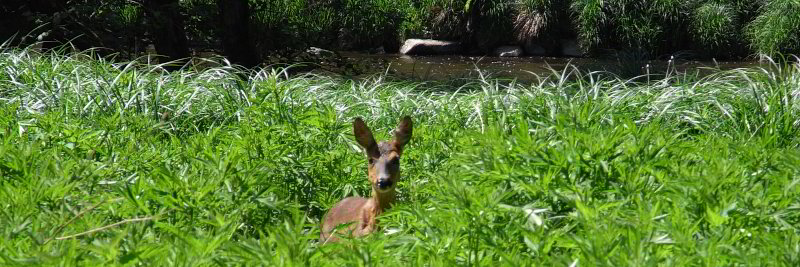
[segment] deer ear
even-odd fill
[[[406,145],[410,140],[412,136],[413,130],[413,123],[410,116],[404,116],[394,131],[394,138],[397,146],[402,147]]]
[[[364,148],[368,156],[374,158],[378,158],[380,155],[377,144],[370,130],[361,118],[356,118],[353,123],[353,130],[356,141]]]

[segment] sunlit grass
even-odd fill
[[[41,55],[29,50],[2,50],[0,57],[0,266],[41,265],[180,265],[184,266],[273,265],[326,266],[372,265],[589,266],[742,266],[797,266],[800,262],[800,152],[798,148],[800,72],[797,65],[770,63],[761,68],[722,71],[702,78],[672,74],[660,80],[622,80],[605,73],[583,73],[570,66],[529,85],[480,77],[457,86],[439,83],[397,82],[378,77],[355,81],[315,75],[288,76],[282,69],[245,72],[227,66],[165,73],[158,65],[114,64],[94,58],[91,54]],[[381,233],[349,243],[317,247],[318,223],[325,211],[344,196],[369,194],[364,158],[352,138],[352,118],[362,116],[381,139],[404,113],[415,120],[414,136],[404,154],[398,204],[381,218]]]

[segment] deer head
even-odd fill
[[[394,131],[394,136],[392,140],[386,141],[376,142],[372,133],[361,118],[354,119],[353,127],[355,138],[362,148],[364,148],[368,161],[368,177],[373,189],[374,194],[380,195],[389,193],[393,194],[395,187],[400,176],[400,160],[403,151],[403,147],[408,143],[412,136],[413,123],[409,116],[404,116]]]

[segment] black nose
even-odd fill
[[[378,185],[379,189],[384,189],[388,188],[392,186],[392,182],[387,179],[383,179],[383,178],[378,180]]]

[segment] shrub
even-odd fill
[[[749,40],[750,46],[758,53],[766,55],[774,55],[780,53],[797,53],[800,49],[800,1],[796,0],[771,0],[764,5],[759,15],[747,26],[746,35]]]
[[[734,44],[737,33],[740,27],[734,10],[728,5],[721,3],[708,2],[699,6],[694,13],[691,27],[693,39],[706,51],[712,54],[722,54]]]

